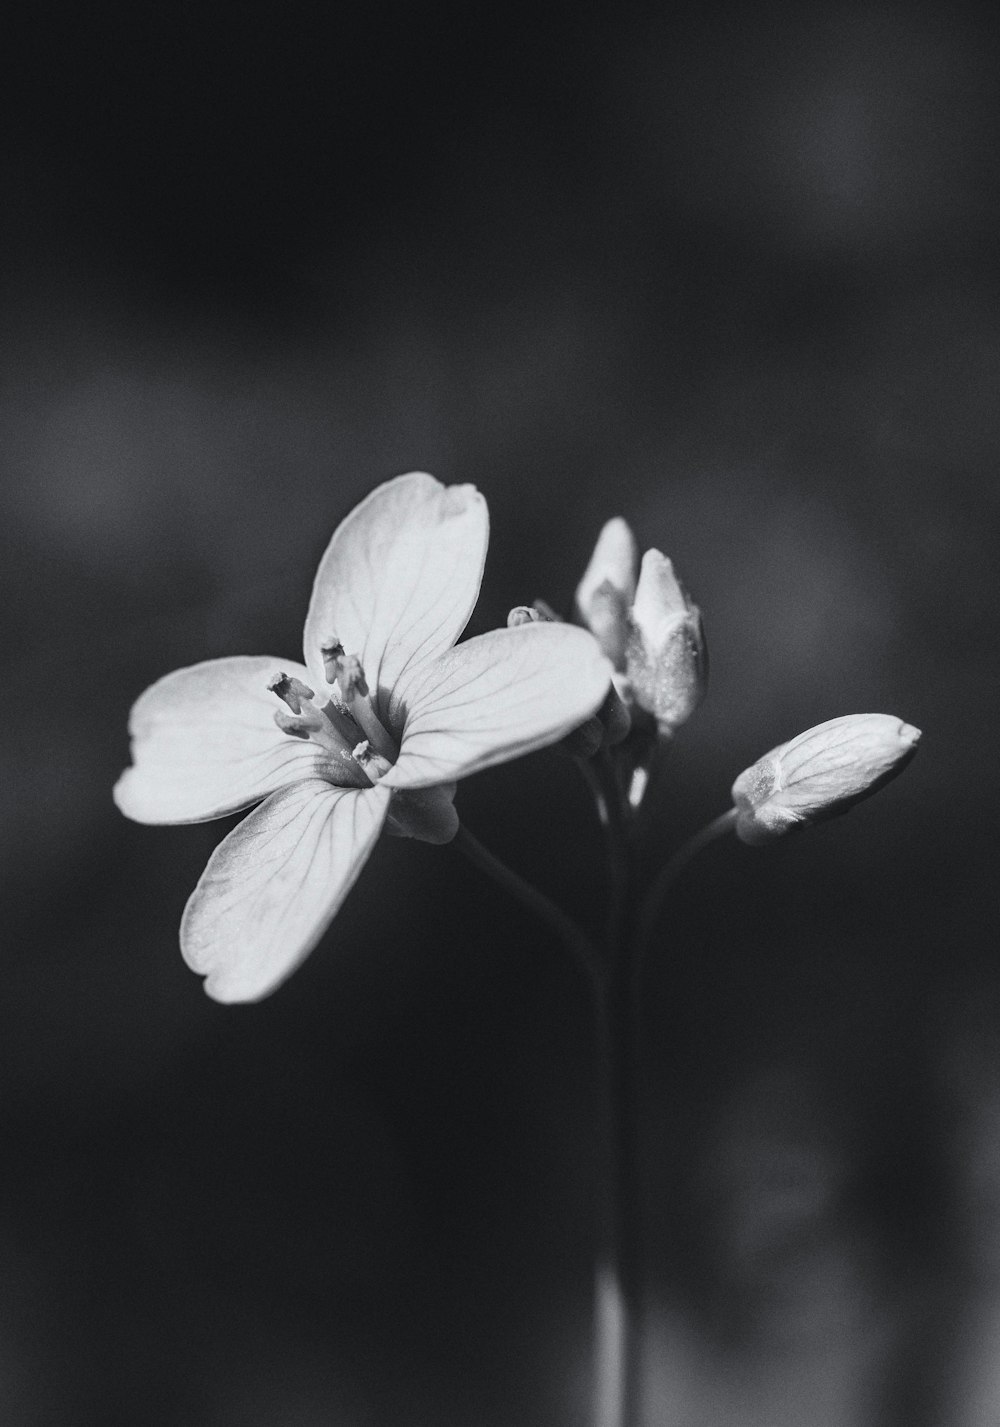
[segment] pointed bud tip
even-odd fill
[[[649,549],[643,556],[632,614],[635,623],[653,638],[664,621],[682,617],[694,607],[683,585],[676,575],[672,561],[657,549]]]
[[[596,635],[610,658],[615,659],[624,643],[624,622],[627,609],[635,594],[639,564],[638,547],[632,530],[622,517],[614,517],[603,526],[575,595],[575,608],[578,619]],[[622,632],[611,627],[616,622],[622,625]]]

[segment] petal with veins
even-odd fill
[[[206,976],[205,991],[219,1002],[254,1001],[269,993],[298,966],[318,942],[360,872],[382,827],[391,796],[386,788],[338,789],[321,779],[307,779],[273,794],[224,839],[212,856],[183,914],[180,946],[190,968]]]
[[[493,631],[466,642],[404,678],[393,694],[406,712],[400,759],[381,782],[384,787],[415,788],[451,780],[519,756],[558,740],[594,713],[608,690],[611,668],[591,634],[572,625],[540,623]]]
[[[478,596],[488,540],[488,517],[485,499],[470,485],[445,486],[428,474],[417,472],[399,477],[377,488],[339,525],[321,561],[314,584],[304,635],[306,659],[316,679],[324,679],[320,647],[335,634],[348,654],[358,654],[372,692],[378,691],[378,713],[388,718],[388,693],[404,672],[450,648],[465,627]]]
[[[284,707],[266,687],[279,669],[307,682],[309,676],[302,666],[261,655],[212,660],[173,672],[153,684],[137,699],[130,716],[133,766],[124,772],[114,790],[115,802],[124,814],[143,823],[166,824],[205,821],[245,808],[285,784],[312,776],[326,761],[320,746],[284,735],[275,727],[274,712]]]

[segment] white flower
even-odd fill
[[[731,792],[737,812],[735,830],[741,840],[754,846],[797,829],[843,813],[898,774],[914,755],[921,731],[897,718],[879,713],[842,716],[815,726],[769,752],[739,775]]]
[[[136,701],[130,720],[133,766],[124,772],[113,793],[121,811],[139,822],[165,824],[205,821],[260,803],[218,846],[186,907],[181,926],[182,953],[215,999],[229,1002],[259,999],[284,980],[316,945],[358,875],[382,829],[436,843],[450,841],[459,826],[453,803],[455,779],[555,742],[590,716],[606,695],[611,671],[592,636],[571,626],[544,623],[493,631],[454,647],[478,598],[488,538],[487,504],[473,486],[446,487],[425,473],[410,473],[376,488],[338,527],[319,566],[304,630],[304,665],[261,656],[214,660],[174,672],[154,684]]]

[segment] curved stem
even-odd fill
[[[610,815],[605,822],[611,878],[606,961],[581,927],[544,894],[508,866],[462,826],[452,843],[472,862],[533,911],[553,929],[587,972],[594,996],[597,1049],[597,1113],[599,1130],[600,1238],[596,1268],[594,1342],[594,1427],[633,1427],[637,1410],[639,1298],[637,1108],[637,1029],[635,982],[638,962],[629,933],[629,856],[620,808],[606,778],[592,784],[605,798]]]
[[[736,808],[731,808],[709,823],[678,849],[662,868],[653,881],[640,907],[637,921],[636,958],[639,964],[653,933],[665,896],[687,864],[706,846],[729,831],[735,824],[737,813]]]
[[[550,926],[583,967],[593,985],[600,986],[603,976],[600,955],[590,938],[579,925],[554,902],[532,884],[518,874],[486,847],[462,824],[451,845],[463,853],[472,863],[490,876]]]

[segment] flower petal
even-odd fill
[[[378,691],[378,712],[388,717],[388,696],[403,671],[450,648],[464,629],[478,596],[488,540],[488,515],[485,501],[472,485],[445,486],[428,474],[416,471],[389,481],[372,492],[337,528],[318,568],[303,636],[306,661],[317,679],[323,679],[322,643],[335,635],[348,653],[359,655],[370,689]]]
[[[185,909],[181,925],[181,949],[187,964],[206,978],[205,991],[218,1002],[256,1001],[270,992],[297,967],[318,942],[362,868],[381,829],[390,799],[388,789],[338,789],[321,779],[309,779],[276,792],[250,814],[216,849]]]
[[[244,808],[283,785],[311,776],[325,763],[321,747],[280,733],[273,716],[282,706],[266,685],[279,669],[308,682],[309,675],[301,665],[265,656],[247,656],[208,661],[171,673],[150,686],[134,704],[130,717],[133,766],[124,772],[113,791],[119,810],[138,822],[164,824],[206,821]]]
[[[565,624],[537,623],[488,632],[457,647],[403,679],[394,694],[406,710],[400,758],[382,781],[382,786],[417,788],[455,779],[500,762],[506,761],[558,740],[593,714],[607,693],[612,669],[591,633]]]

